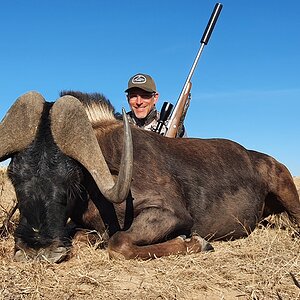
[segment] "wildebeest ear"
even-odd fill
[[[42,113],[45,101],[43,97],[38,93],[33,91],[25,94],[18,98],[6,114],[0,124],[0,161],[7,159],[14,153],[21,151],[28,147],[33,141],[35,137]]]
[[[116,183],[110,172],[95,135],[94,131],[82,104],[78,99],[72,96],[66,95],[57,100],[51,109],[51,130],[55,142],[62,152],[79,162],[85,167],[92,176],[102,194],[109,200],[115,203],[119,203],[125,200],[129,192],[131,182],[133,163],[133,158],[132,141],[130,127],[126,117],[127,123],[125,124],[124,137],[124,146],[121,160],[121,164],[118,177]]]

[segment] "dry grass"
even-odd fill
[[[0,290],[0,299],[129,299],[244,299],[300,299],[300,239],[294,236],[293,228],[289,226],[285,217],[281,217],[275,221],[276,226],[268,227],[259,226],[248,238],[229,242],[214,242],[215,252],[197,254],[185,256],[176,256],[146,261],[133,260],[129,261],[117,260],[109,260],[106,250],[97,249],[97,243],[93,245],[76,241],[70,260],[59,264],[37,263],[17,263],[12,260],[14,243],[11,235],[4,239],[0,239],[0,275],[1,279]],[[0,224],[14,199],[14,194],[3,173],[0,174],[1,200]],[[284,225],[285,229],[281,229],[279,225]]]

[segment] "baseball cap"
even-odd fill
[[[138,73],[131,77],[128,82],[128,88],[124,91],[127,92],[132,88],[139,88],[144,90],[148,92],[156,92],[156,86],[154,81],[151,76],[146,74]]]

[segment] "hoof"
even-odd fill
[[[187,249],[187,253],[194,253],[201,252],[214,251],[214,249],[212,245],[203,238],[197,235],[194,235],[190,238],[188,238],[184,239]],[[177,237],[180,238],[182,238],[182,236]]]

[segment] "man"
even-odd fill
[[[130,122],[133,124],[146,130],[150,130],[154,131],[157,125],[159,118],[159,113],[156,108],[155,104],[156,104],[159,98],[159,94],[157,91],[155,83],[151,76],[146,74],[138,73],[130,78],[128,82],[128,87],[125,91],[127,94],[127,98],[131,111],[127,113]],[[161,134],[165,133],[166,128],[162,128]],[[184,128],[179,136],[182,137],[184,134]]]
[[[143,128],[147,130],[154,130],[156,126],[159,115],[155,106],[159,98],[159,94],[156,90],[156,86],[154,81],[150,75],[144,74],[139,73],[131,77],[128,82],[128,88],[124,91],[127,92],[127,99],[131,110],[128,114],[130,122],[135,125],[139,127]]]

